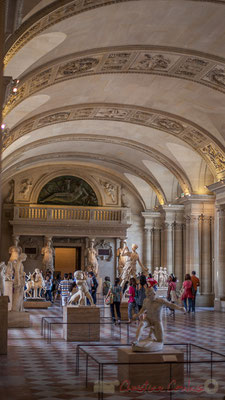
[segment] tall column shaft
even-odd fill
[[[172,223],[165,223],[164,236],[164,259],[163,264],[166,268],[167,266],[167,271],[170,275],[173,271],[173,239],[172,230],[173,226]]]
[[[221,301],[221,299],[225,299],[225,207],[223,206],[224,207],[220,207],[218,212],[217,213],[217,221],[218,233],[217,240],[215,243],[215,255],[217,252],[218,256],[216,262],[215,268],[216,298],[215,300],[217,300]]]
[[[151,255],[152,251],[151,246],[151,229],[149,228],[145,228],[144,231],[144,236],[143,261],[144,266],[148,268],[148,269],[150,273],[152,265],[151,262]]]
[[[183,253],[183,224],[179,223],[175,223],[174,226],[174,273],[177,278],[179,282],[179,287],[180,287],[183,281],[184,276]]]
[[[201,282],[200,291],[201,294],[211,294],[212,292],[212,284],[213,280],[212,271],[212,246],[211,233],[212,221],[212,217],[209,217],[203,216],[201,221],[202,225],[201,234],[202,234],[201,243],[202,243],[201,250],[201,261],[202,261],[201,265],[200,278]]]
[[[160,233],[160,229],[158,228],[154,228],[153,235],[153,264],[154,268],[156,267],[160,267],[161,265],[161,258]]]

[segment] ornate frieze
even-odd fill
[[[202,151],[211,162],[218,173],[219,173],[225,170],[225,156],[215,145],[210,143],[211,144],[209,144],[203,148],[202,147]]]
[[[209,57],[193,55],[188,56],[178,49],[168,49],[157,51],[157,46],[153,47],[146,47],[146,51],[140,47],[129,46],[123,48],[123,50],[117,48],[95,51],[84,52],[84,56],[72,55],[68,55],[66,62],[65,57],[61,60],[57,60],[54,65],[47,65],[35,72],[24,77],[19,84],[17,94],[9,97],[6,103],[3,113],[4,116],[14,108],[19,103],[32,94],[49,86],[65,80],[93,74],[110,73],[132,73],[157,74],[191,80],[218,90],[225,93],[225,60],[221,59],[221,64]]]

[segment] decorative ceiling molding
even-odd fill
[[[63,152],[53,153],[48,154],[40,155],[28,158],[19,162],[15,164],[9,169],[4,173],[4,179],[8,179],[8,177],[12,176],[16,173],[20,171],[24,166],[33,166],[45,162],[49,164],[57,161],[61,162],[65,161],[67,162],[71,162],[79,160],[89,160],[102,161],[111,164],[116,165],[124,169],[128,172],[134,174],[145,181],[153,190],[156,194],[161,205],[167,203],[166,195],[158,182],[154,176],[149,172],[147,173],[141,169],[127,162],[124,162],[118,159],[113,158],[99,154],[83,153],[69,152],[61,153]]]
[[[188,80],[208,87],[215,90],[225,93],[225,58],[216,58],[204,53],[193,51],[169,47],[155,46],[120,46],[81,52],[70,55],[52,61],[24,76],[20,81],[16,95],[12,94],[7,100],[3,113],[4,117],[16,106],[21,102],[30,96],[48,87],[70,79],[99,74],[128,73],[157,75]]]
[[[19,124],[9,132],[4,135],[3,140],[3,151],[19,138],[30,132],[43,127],[54,124],[78,120],[106,120],[123,122],[146,126],[158,130],[164,131],[175,136],[179,139],[184,141],[197,151],[205,160],[209,166],[215,178],[220,178],[225,169],[225,150],[223,145],[212,135],[208,131],[188,120],[173,114],[148,108],[127,105],[108,103],[100,103],[88,104],[90,103],[73,106],[69,106],[55,109],[26,120]]]
[[[19,158],[23,154],[29,151],[38,147],[54,143],[58,143],[68,141],[72,141],[76,142],[81,141],[107,143],[123,146],[136,150],[143,153],[148,156],[155,161],[161,164],[169,170],[177,179],[182,189],[185,194],[192,193],[192,187],[190,182],[187,176],[183,170],[179,167],[174,162],[164,155],[155,149],[148,146],[135,141],[113,136],[94,135],[94,134],[89,135],[85,134],[69,134],[67,135],[60,135],[52,137],[41,139],[23,146],[16,150],[2,161],[2,168],[3,174],[5,169],[7,169],[11,162]]]
[[[13,35],[11,35],[6,43],[6,52],[4,60],[4,64],[7,65],[14,55],[29,41],[34,37],[50,27],[51,26],[65,19],[89,10],[109,5],[131,1],[136,1],[134,0],[62,0],[58,0],[36,13],[21,25]],[[185,1],[208,2],[216,4],[225,4],[225,0],[182,0]]]

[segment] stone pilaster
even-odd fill
[[[178,286],[181,287],[183,279],[184,273],[184,263],[183,234],[183,224],[181,223],[175,222],[174,225],[174,273],[178,280]]]

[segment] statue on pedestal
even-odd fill
[[[153,278],[158,282],[159,276],[159,269],[160,268],[156,267],[153,274]]]
[[[152,288],[146,288],[146,297],[144,300],[143,305],[139,313],[133,316],[133,320],[143,315],[144,319],[141,321],[136,333],[136,339],[132,346],[132,351],[143,352],[147,352],[151,351],[154,352],[162,350],[164,342],[164,335],[162,319],[162,310],[163,306],[167,306],[171,309],[185,311],[184,307],[181,307],[162,298],[158,298],[155,292]],[[140,339],[146,328],[150,328],[149,337],[141,341]]]
[[[13,247],[12,245],[9,249],[10,258],[9,261],[14,262],[12,261],[17,261],[19,257],[22,253],[22,249],[19,245],[18,247],[19,240],[19,236],[15,236],[13,237],[14,241]]]
[[[29,273],[28,279],[26,283],[26,289],[24,293],[24,295],[28,294],[31,298],[32,296],[32,290],[33,292],[33,297],[38,298],[36,297],[41,297],[41,289],[43,289],[45,288],[45,284],[43,276],[41,272],[38,268],[36,268],[33,274]]]
[[[87,271],[89,272],[93,271],[96,277],[98,274],[98,268],[99,268],[98,264],[97,255],[98,255],[96,249],[94,248],[94,244],[95,240],[93,239],[91,239],[90,242],[90,247],[86,249],[85,256],[86,254],[87,260]]]
[[[120,246],[117,250],[118,266],[118,276],[121,277],[122,275],[123,269],[126,263],[126,256],[123,256],[122,253],[124,249],[126,246],[126,241],[122,240],[120,242]]]
[[[85,274],[83,271],[79,270],[80,271],[75,271],[74,276],[76,283],[78,289],[76,293],[73,294],[68,303],[69,304],[73,303],[74,302],[78,302],[78,305],[86,305],[86,297],[89,300],[91,305],[94,305],[94,303],[91,295],[86,281]]]
[[[169,275],[167,271],[167,269],[168,268],[164,267],[163,272],[163,285],[164,287],[168,287],[168,283]]]
[[[126,245],[124,248],[121,254],[121,255],[126,257],[126,262],[124,267],[123,270],[121,278],[121,284],[122,290],[124,287],[126,282],[132,277],[136,277],[136,267],[137,261],[142,268],[142,272],[147,276],[148,272],[148,270],[141,262],[138,254],[136,251],[138,247],[135,243],[132,246],[132,251],[129,251],[128,247]]]
[[[12,282],[13,280],[13,276],[14,266],[17,261],[8,261],[8,263],[6,267],[5,280],[5,281],[9,281]]]
[[[54,258],[55,252],[53,246],[52,248],[52,243],[51,238],[47,238],[47,242],[46,244],[42,249],[41,254],[44,256],[42,261],[43,265],[43,270],[45,274],[47,270],[50,270],[53,275],[54,269]]]
[[[27,257],[25,253],[22,253],[19,257],[17,261],[14,265],[14,288],[12,306],[12,311],[23,311],[24,288],[25,284],[25,275],[23,263],[26,259]]]
[[[5,292],[5,279],[6,267],[5,262],[1,262],[0,265],[0,295],[3,296],[4,296]]]

